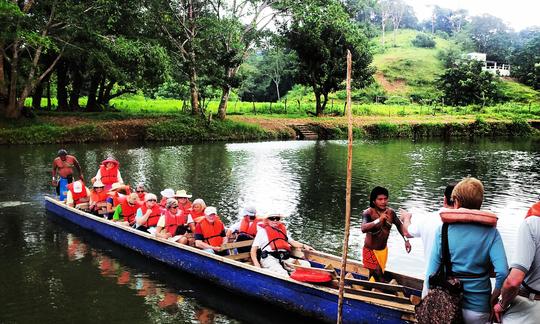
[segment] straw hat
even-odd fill
[[[206,216],[212,215],[213,214],[217,214],[217,209],[215,207],[209,206],[207,207],[206,207],[204,212]]]
[[[170,188],[167,188],[160,192],[161,195],[166,198],[173,198],[175,193],[174,194],[174,190]]]
[[[176,198],[191,198],[192,196],[193,195],[188,195],[186,191],[187,190],[178,190],[174,196]]]
[[[108,163],[112,163],[116,165],[117,167],[119,164],[119,162],[115,159],[111,157],[106,158],[108,159],[103,160],[101,164],[106,165]]]
[[[110,192],[114,192],[120,189],[124,186],[124,184],[120,182],[115,182],[117,183],[113,183],[110,190],[108,191]]]
[[[93,187],[96,188],[104,187],[104,185],[100,180],[96,180],[93,184]]]

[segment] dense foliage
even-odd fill
[[[434,48],[436,44],[435,40],[430,36],[426,34],[422,33],[416,36],[416,38],[412,40],[412,44],[416,47],[427,48]]]

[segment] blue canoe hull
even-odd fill
[[[181,246],[162,240],[157,239],[136,230],[115,224],[98,217],[67,207],[54,199],[46,197],[45,207],[48,211],[123,246],[136,251],[151,258],[158,260],[178,269],[210,281],[232,291],[257,298],[303,315],[330,322],[336,322],[338,297],[333,289],[297,282],[291,279],[273,275],[265,271],[234,261],[217,256],[211,255],[191,247]],[[404,313],[400,310],[382,306],[351,298],[345,298],[343,309],[343,323],[408,323],[402,318]]]

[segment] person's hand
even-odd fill
[[[212,248],[212,249],[217,252],[220,252],[222,250],[220,246],[215,247],[214,245]]]
[[[385,223],[388,219],[388,217],[386,213],[382,213],[384,214],[381,214],[379,218],[381,225]]]
[[[495,322],[502,323],[502,316],[504,312],[503,308],[502,307],[499,303],[497,303],[493,306],[493,310],[492,317],[494,317]]]
[[[58,182],[55,180],[52,180],[51,184],[54,188],[55,187],[58,185]]]
[[[407,253],[410,253],[412,247],[409,241],[405,241],[405,248]]]
[[[402,222],[405,222],[406,220],[410,220],[413,214],[404,209],[400,208],[399,209],[399,217]]]

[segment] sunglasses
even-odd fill
[[[172,209],[173,208],[178,208],[178,206],[172,206],[168,207]]]
[[[156,202],[158,201],[154,199],[151,199],[147,200],[147,202]]]
[[[273,221],[280,221],[281,219],[281,217],[277,216],[273,217],[268,217],[268,220]]]
[[[257,217],[255,216],[249,216],[250,221],[251,220],[253,220]]]
[[[136,190],[137,193],[142,193],[146,191],[143,190]]]

